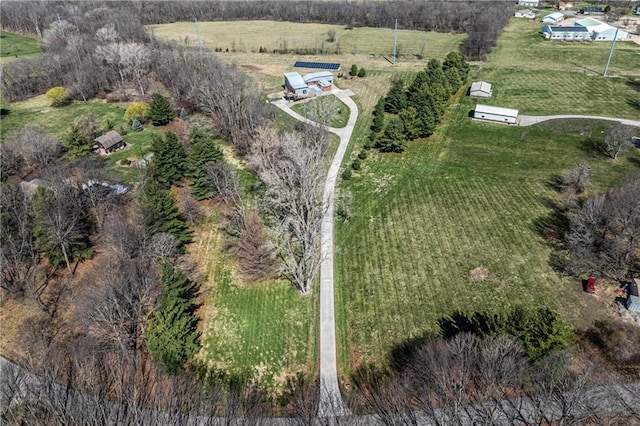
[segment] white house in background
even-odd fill
[[[491,97],[492,93],[492,87],[490,83],[485,82],[481,81],[477,81],[472,83],[469,93],[469,96],[474,97],[478,97],[487,98]]]
[[[515,12],[515,17],[531,19],[534,19],[536,14],[529,9],[524,9]]]
[[[612,41],[616,32],[616,28],[610,25],[596,19],[589,17],[576,21],[575,25],[585,27],[591,35],[591,38],[596,41]],[[622,40],[627,39],[628,33],[620,29],[618,29],[616,40]]]
[[[564,19],[564,15],[560,12],[555,12],[550,14],[543,17],[542,21],[546,23],[557,23],[563,20]]]
[[[540,2],[540,0],[518,0],[518,6],[531,7],[538,7]]]
[[[499,107],[477,104],[473,116],[476,119],[511,124],[516,124],[519,111],[515,109]]]
[[[557,40],[578,41],[591,40],[592,36],[588,29],[584,27],[578,26],[567,27],[559,26],[544,26],[540,31],[544,38],[549,39]]]

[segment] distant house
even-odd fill
[[[635,11],[636,14],[640,15],[640,6],[638,6]]]
[[[529,9],[524,9],[515,12],[515,17],[531,19],[534,19],[536,15],[535,14],[534,12]]]
[[[591,40],[592,36],[586,27],[578,26],[567,27],[559,26],[544,26],[540,32],[546,39],[561,40],[574,41],[578,41]]]
[[[290,72],[285,74],[284,73],[285,83],[285,97],[290,98],[297,99],[305,97],[311,96],[311,92],[309,86],[305,82],[300,74],[296,72]]]
[[[333,85],[333,74],[328,71],[317,72],[308,74],[303,77],[304,83],[313,90],[317,92],[331,92]]]
[[[100,155],[105,155],[115,151],[116,150],[122,148],[126,145],[123,140],[122,136],[118,132],[114,131],[110,131],[105,134],[94,139],[95,144],[92,149],[96,150]]]
[[[559,12],[555,12],[550,14],[543,17],[542,21],[546,23],[557,23],[563,20],[564,19],[564,15]]]
[[[604,13],[604,9],[601,7],[584,7],[579,10],[580,15],[581,14],[600,14]]]
[[[518,0],[518,6],[531,7],[538,7],[540,2],[539,0]]]
[[[517,123],[518,113],[519,113],[517,109],[498,107],[486,105],[477,104],[473,116],[476,119],[498,122],[502,123],[515,124]]]
[[[491,97],[492,93],[492,87],[490,83],[485,82],[481,81],[477,81],[472,83],[469,93],[469,96],[474,97],[478,97],[487,98]]]
[[[566,10],[570,9],[574,6],[573,2],[566,2],[560,1],[558,5],[558,10]]]

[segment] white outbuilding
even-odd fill
[[[470,86],[469,96],[474,97],[489,98],[492,94],[492,88],[491,84],[483,81],[477,81],[472,83],[471,88]]]
[[[628,33],[620,29],[613,27],[608,27],[610,28],[603,29],[599,31],[593,31],[592,37],[594,41],[612,41],[614,38],[618,41],[627,39]]]
[[[473,116],[476,120],[477,119],[516,125],[519,111],[516,109],[477,104]]]
[[[560,12],[556,12],[550,14],[543,17],[542,21],[546,23],[553,23],[551,24],[557,23],[563,20],[565,15]]]

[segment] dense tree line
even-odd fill
[[[386,97],[381,98],[374,109],[370,138],[382,152],[401,152],[405,149],[407,140],[428,137],[433,133],[445,110],[450,97],[459,90],[466,80],[469,72],[469,66],[462,54],[455,52],[450,52],[442,63],[436,59],[429,60],[425,70],[413,75],[409,84],[400,78],[395,80]],[[385,112],[394,115],[385,120]]]

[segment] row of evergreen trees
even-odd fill
[[[209,131],[201,127],[194,127],[189,135],[190,155],[187,154],[183,145],[175,133],[167,131],[164,137],[155,134],[152,141],[152,150],[154,154],[148,179],[145,183],[143,197],[143,215],[145,222],[145,227],[150,234],[166,233],[174,237],[178,249],[184,252],[184,245],[192,240],[187,223],[180,213],[175,197],[170,191],[171,185],[178,185],[187,180],[195,197],[200,200],[211,197],[213,193],[206,171],[208,166],[222,160],[223,156],[221,149]],[[194,314],[193,285],[183,272],[167,264],[163,264],[161,278],[162,295],[160,304],[149,321],[146,335],[148,348],[155,361],[161,364],[170,371],[176,371],[198,351],[196,326],[197,320]]]
[[[450,97],[457,92],[466,80],[469,72],[469,66],[463,55],[458,52],[450,52],[442,63],[436,59],[431,59],[427,64],[426,69],[417,73],[409,83],[402,79],[397,79],[393,84],[386,97],[381,98],[374,109],[370,139],[381,152],[401,152],[405,149],[407,141],[430,136],[434,131],[446,109]]]

